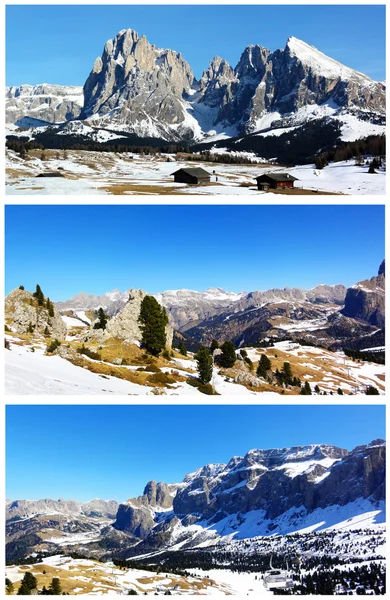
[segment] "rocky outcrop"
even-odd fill
[[[385,327],[385,262],[383,261],[379,268],[378,275],[368,280],[361,281],[347,291],[343,313],[346,316],[360,319],[378,327]]]
[[[37,299],[29,292],[23,289],[17,288],[12,291],[5,299],[5,321],[8,327],[19,333],[26,333],[43,334],[48,335],[54,338],[65,339],[67,328],[55,306],[53,308],[53,316],[50,316],[45,300],[44,304],[40,306]]]
[[[27,126],[33,124],[32,120],[41,120],[50,123],[59,123],[78,118],[81,112],[84,100],[82,87],[42,84],[33,86],[26,85],[7,87],[5,94],[6,122]]]
[[[141,309],[142,300],[148,295],[142,290],[130,289],[127,302],[121,311],[108,321],[104,334],[105,338],[110,337],[132,341],[140,342],[142,339],[142,332],[138,321]],[[171,326],[167,324],[166,329],[166,345],[171,348],[173,339],[173,330]],[[102,332],[97,330],[98,334]]]

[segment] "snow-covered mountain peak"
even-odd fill
[[[345,81],[357,76],[363,77],[364,79],[369,80],[368,77],[344,65],[336,60],[329,57],[313,46],[292,36],[287,39],[286,50],[290,56],[299,59],[303,64],[311,69],[314,74],[329,78],[339,79]]]
[[[186,474],[183,480],[183,483],[190,483],[201,477],[213,478],[223,471],[224,471],[227,465],[223,463],[211,463],[197,469],[193,472]]]

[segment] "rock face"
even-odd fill
[[[368,280],[361,281],[347,291],[343,313],[344,315],[365,321],[371,324],[381,328],[385,326],[385,260],[380,265],[377,275]]]
[[[138,319],[140,314],[142,301],[147,295],[144,291],[140,290],[130,289],[127,302],[121,311],[115,315],[112,319],[108,321],[105,332],[105,337],[112,337],[140,342],[142,339],[142,332],[139,325]],[[166,343],[168,347],[172,347],[173,335],[173,330],[171,326],[167,324],[166,329]]]
[[[140,37],[135,31],[129,29],[120,31],[113,40],[107,41],[101,58],[96,59],[92,70],[84,86],[84,95],[85,99],[82,117],[85,118],[98,115],[102,123],[106,122],[130,130],[135,128],[138,134],[142,133],[146,137],[166,137],[168,130],[173,135],[177,130],[177,136],[182,138],[186,137],[185,113],[182,101],[183,94],[189,91],[194,78],[190,67],[180,54],[171,50],[159,49],[149,43],[144,36]]]
[[[38,333],[43,334],[48,331],[50,336],[55,338],[64,339],[67,329],[56,307],[54,307],[54,316],[51,317],[45,303],[43,306],[39,306],[36,298],[28,291],[17,288],[12,291],[5,299],[5,322],[11,329],[19,333],[28,333],[30,326],[33,328],[34,333]]]
[[[271,450],[253,449],[243,457],[235,456],[226,464],[209,464],[185,476],[183,483],[170,486],[152,481],[145,488],[144,495],[119,506],[117,518],[114,527],[137,536],[152,547],[157,544],[169,546],[172,523],[181,528],[182,535],[187,535],[184,528],[195,523],[202,523],[201,527],[207,527],[224,519],[233,518],[239,532],[240,521],[244,523],[246,513],[256,510],[264,512],[257,519],[270,520],[275,519],[295,508],[307,514],[317,509],[335,505],[344,506],[357,500],[370,498],[373,503],[385,499],[385,443],[380,439],[367,446],[359,446],[350,452],[340,448],[323,444]]]
[[[49,123],[58,123],[78,118],[81,112],[84,100],[82,87],[74,86],[65,86],[45,84],[32,86],[28,85],[14,86],[6,88],[5,96],[6,114],[6,122],[11,123],[28,126],[32,119],[45,121]]]
[[[146,485],[143,495],[135,499],[130,499],[125,503],[120,505],[118,511],[114,525],[116,529],[130,533],[141,539],[145,538],[155,525],[155,522],[153,517],[155,512],[163,512],[168,509],[172,508],[173,497],[178,486],[176,484],[168,485],[162,482],[157,483],[153,480]]]

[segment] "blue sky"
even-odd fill
[[[288,37],[292,35],[303,40],[350,67],[363,72],[376,80],[385,80],[385,5],[275,5],[50,5],[40,5],[9,5],[6,12],[6,73],[7,85],[47,83],[74,85],[83,85],[97,56],[101,56],[105,42],[122,29],[131,28],[146,36],[150,43],[162,48],[169,48],[181,52],[198,79],[214,55],[222,56],[234,67],[245,47],[251,44],[259,44],[272,50],[284,47]]]
[[[265,406],[230,405],[214,406],[120,406],[90,405],[26,406],[12,405],[7,407],[7,497],[11,499],[65,498],[86,501],[96,497],[121,501],[142,494],[145,484],[152,479],[170,483],[181,481],[186,473],[208,463],[226,463],[233,455],[243,455],[252,448],[288,447],[313,443],[326,443],[349,449],[385,436],[385,407],[373,405]]]
[[[259,205],[197,205],[193,206],[155,205],[8,205],[6,209],[6,294],[20,285],[33,292],[37,283],[53,301],[65,300],[80,292],[99,294],[116,289],[124,291],[132,287],[152,293],[183,288],[201,291],[210,287],[218,287],[235,292],[290,287],[309,289],[321,283],[350,285],[375,275],[384,256],[384,207],[379,205],[281,205],[277,206]]]

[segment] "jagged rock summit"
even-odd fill
[[[136,128],[138,133],[146,137],[165,137],[170,128],[172,133],[176,130],[178,137],[186,137],[185,113],[182,101],[183,94],[188,92],[194,80],[194,76],[190,67],[180,54],[171,50],[159,49],[149,43],[145,36],[140,37],[133,29],[127,29],[119,32],[113,39],[106,42],[102,56],[96,59],[91,72],[84,86],[84,106],[81,118],[99,118],[101,122],[129,129]]]

